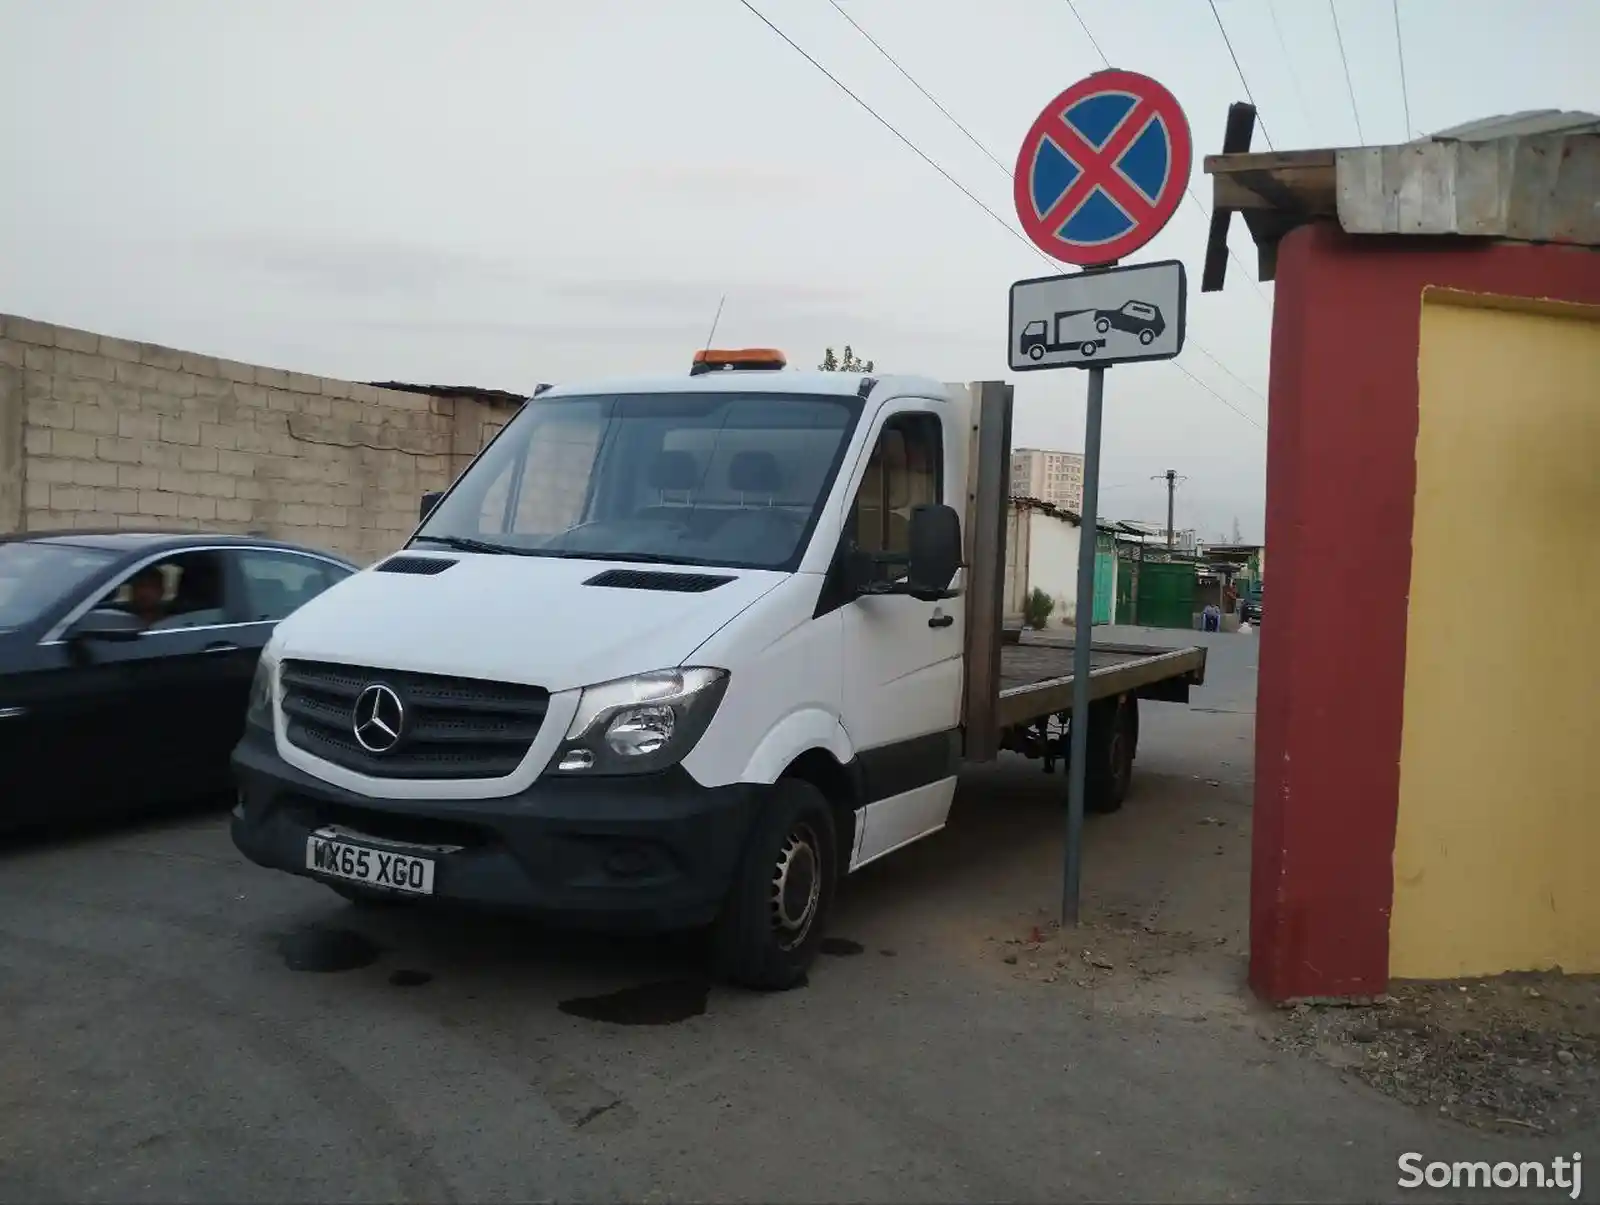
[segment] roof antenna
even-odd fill
[[[726,294],[723,294],[720,300],[709,332],[706,340],[704,350],[710,351],[711,343],[720,320],[720,316],[726,300]]]

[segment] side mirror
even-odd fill
[[[950,589],[950,583],[961,566],[962,546],[959,515],[952,507],[942,504],[922,504],[913,508],[909,522],[909,560],[907,593],[923,602],[955,597],[958,592]]]
[[[421,497],[419,522],[426,521],[429,516],[444,496],[444,491],[424,493]]]
[[[138,640],[143,630],[142,626],[134,616],[116,609],[99,607],[92,609],[79,619],[67,633],[68,639],[75,642],[130,642]]]

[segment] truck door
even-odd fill
[[[964,598],[925,603],[904,595],[865,595],[843,609],[843,725],[857,752],[863,777],[865,803],[858,814],[852,869],[944,826],[954,792],[959,754],[959,718],[963,680]],[[883,419],[865,464],[857,466],[855,502],[846,522],[846,536],[865,552],[908,554],[911,508],[943,499],[956,475],[946,460],[948,440],[941,403],[907,399]],[[904,579],[907,566],[902,562],[888,567],[883,576]]]

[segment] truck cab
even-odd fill
[[[549,388],[530,399],[427,514],[403,549],[320,596],[280,625],[260,662],[245,735],[233,757],[240,798],[231,825],[236,846],[257,864],[316,878],[360,904],[445,899],[526,910],[579,924],[664,929],[713,925],[718,963],[727,978],[766,989],[797,984],[814,956],[838,878],[945,825],[962,748],[965,612],[961,511],[967,499],[970,414],[966,396],[924,377],[788,372],[779,352],[701,352],[684,376]]]

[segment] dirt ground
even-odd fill
[[[1396,984],[1382,1002],[1359,1006],[1303,1005],[1278,1010],[1259,1004],[1248,991],[1248,900],[1253,744],[1253,696],[1244,683],[1222,676],[1184,713],[1147,707],[1136,789],[1121,813],[1086,820],[1083,911],[1077,928],[1062,930],[1059,908],[1016,909],[981,935],[983,957],[996,973],[1017,981],[1053,986],[1079,1008],[1112,1014],[1161,1016],[1254,1029],[1272,1047],[1328,1066],[1419,1111],[1500,1132],[1558,1136],[1600,1124],[1600,976],[1516,975],[1468,982]],[[1015,762],[979,771],[985,792],[1004,792],[1015,806],[1058,806],[1065,780],[1041,775],[1036,763]],[[1040,899],[1060,876],[1059,846],[1051,842],[1048,859],[1031,850],[1008,877],[1008,897]],[[1229,662],[1213,653],[1212,661],[1225,676]]]

